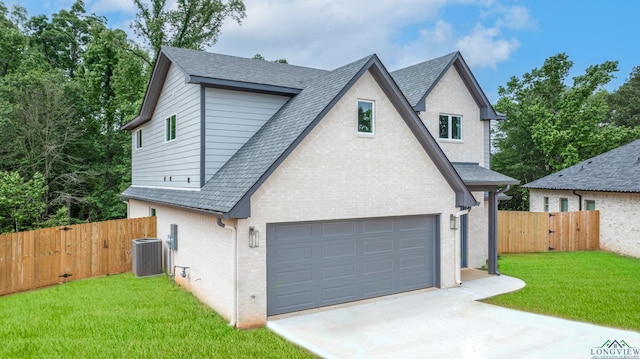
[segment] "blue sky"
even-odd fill
[[[634,66],[640,66],[640,49],[636,39],[640,32],[640,1],[630,0],[555,0],[375,0],[330,1],[326,0],[245,0],[247,15],[241,25],[228,21],[224,26],[218,45],[208,50],[232,55],[250,57],[258,52],[268,59],[286,58],[291,64],[331,69],[374,53],[378,54],[390,71],[455,51],[460,50],[491,102],[497,101],[497,86],[506,84],[511,76],[519,76],[542,64],[545,59],[560,52],[566,52],[575,64],[571,76],[580,75],[588,66],[610,60],[619,60],[619,71],[607,89],[613,91],[625,81]],[[132,0],[85,0],[87,11],[107,17],[110,27],[123,28],[132,35],[128,25],[136,16]],[[29,15],[50,14],[70,7],[74,0],[4,0],[5,5],[19,4],[27,8]]]

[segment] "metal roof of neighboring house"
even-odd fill
[[[491,170],[481,166],[477,163],[461,162],[453,162],[452,164],[466,185],[473,186],[485,186],[508,185],[515,185],[519,184],[519,180],[517,180],[497,172]]]
[[[373,55],[315,77],[310,81],[300,93],[286,102],[280,109],[246,144],[241,147],[199,191],[178,190],[138,187],[132,186],[123,192],[122,196],[126,198],[146,200],[223,214],[228,217],[241,218],[250,215],[250,197],[287,156],[305,137],[334,105],[366,71],[370,71],[425,149],[456,194],[456,203],[460,206],[469,206],[478,204],[442,151],[417,115],[406,101],[377,56]],[[258,66],[263,65],[257,60],[249,60]]]
[[[451,66],[454,66],[464,81],[477,104],[480,108],[481,120],[500,120],[505,118],[504,114],[497,113],[480,87],[472,73],[463,58],[459,52],[454,52],[444,56],[430,60],[398,70],[391,72],[392,76],[411,105],[418,111],[426,111],[425,99],[438,82]]]
[[[612,192],[625,192],[640,193],[640,139],[632,142],[557,172],[524,185],[524,188],[537,189],[574,190]]]

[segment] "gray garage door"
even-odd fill
[[[435,216],[410,216],[315,222],[267,225],[267,313],[272,315],[318,307],[435,286],[436,282],[436,265],[437,221]]]

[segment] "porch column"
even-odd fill
[[[489,274],[499,275],[498,268],[498,248],[497,225],[497,211],[498,207],[497,198],[497,191],[495,190],[489,192],[489,202],[488,225],[488,261],[487,265]]]

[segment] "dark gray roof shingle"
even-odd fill
[[[300,94],[292,98],[241,148],[231,158],[199,191],[172,190],[135,187],[128,188],[121,196],[128,198],[151,200],[164,203],[222,213],[228,213],[272,166],[325,110],[340,93],[348,89],[348,85],[363,68],[374,56],[372,55],[327,73],[312,80]]]
[[[573,190],[591,191],[640,193],[640,139],[572,166],[560,171],[524,185],[525,188],[540,189]]]
[[[181,68],[184,72],[190,76],[250,83],[286,87],[298,89],[304,88],[313,79],[330,71],[324,70],[266,61],[219,54],[187,49],[163,46],[162,50],[172,62]]]
[[[454,52],[444,56],[430,60],[398,70],[391,72],[392,77],[396,82],[398,86],[412,106],[416,107],[421,100],[427,95],[458,53]]]
[[[453,162],[452,164],[466,185],[514,185],[519,184],[518,180],[512,178],[481,166],[477,163],[458,162]]]

